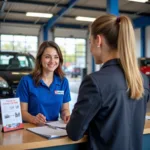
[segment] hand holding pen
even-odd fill
[[[46,118],[43,114],[39,113],[35,116],[34,115],[33,123],[39,125],[44,125],[46,122]]]

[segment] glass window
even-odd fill
[[[58,45],[60,46],[64,46],[65,44],[65,38],[55,38],[55,42],[60,44]]]
[[[4,51],[2,50],[12,51],[13,49],[13,42],[7,41],[8,42],[2,41],[1,42],[1,50]]]
[[[66,38],[65,43],[65,49],[67,54],[75,54],[75,39],[71,38]]]
[[[6,55],[0,54],[0,65],[8,65],[9,64],[9,60],[14,57],[12,56],[14,55]]]
[[[25,46],[25,42],[21,42],[17,41],[18,42],[14,42],[14,50],[17,51],[25,52],[26,51]]]
[[[26,41],[33,42],[31,43],[35,42],[38,42],[38,40],[36,36],[26,36]]]
[[[38,39],[37,36],[32,36],[16,35],[8,35],[2,34],[1,36],[0,43],[0,47],[2,51],[6,51],[4,50],[11,51],[15,51],[28,52],[32,53],[35,56],[37,52],[38,43]]]
[[[67,73],[71,71],[67,69],[69,68],[73,68],[71,67],[74,66],[78,67],[83,68],[85,67],[86,51],[86,41],[85,39],[69,38],[56,37],[55,40],[55,41],[59,46],[62,52],[64,60],[63,68],[67,68],[63,70]]]
[[[29,63],[32,69],[33,68],[35,67],[35,63],[33,59],[34,58],[29,57]]]
[[[25,36],[14,35],[14,41],[20,42],[18,41],[25,42]]]
[[[37,45],[35,43],[31,42],[27,42],[26,45],[26,51],[30,51],[28,52],[32,51],[36,52],[37,50]]]
[[[20,67],[28,67],[29,63],[26,56],[18,56],[18,58],[20,62]]]
[[[13,41],[13,35],[1,35],[1,41]]]
[[[80,44],[85,45],[86,43],[85,44],[85,39],[76,39],[76,44]]]

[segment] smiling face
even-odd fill
[[[54,72],[59,65],[60,61],[59,55],[58,54],[55,48],[51,47],[47,47],[42,55],[41,59],[43,70],[43,71],[48,72]]]

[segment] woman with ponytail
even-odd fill
[[[139,70],[136,55],[135,43],[134,30],[131,22],[128,17],[124,16],[117,17],[113,15],[105,15],[98,18],[92,23],[91,28],[90,45],[91,43],[91,53],[93,56],[96,64],[100,64],[103,63],[103,65],[99,71],[92,73],[84,78],[81,84],[79,91],[78,99],[73,110],[70,120],[67,126],[67,132],[69,137],[73,140],[78,140],[83,137],[85,131],[88,135],[88,150],[142,150],[142,136],[144,127],[146,108],[147,102],[149,99],[149,82],[146,76],[142,74]]]

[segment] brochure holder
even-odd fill
[[[1,110],[2,126],[2,132],[6,132],[15,130],[22,129],[24,128],[22,120],[22,118],[20,106],[20,102],[19,98],[8,98],[6,99],[0,99],[1,106]]]

